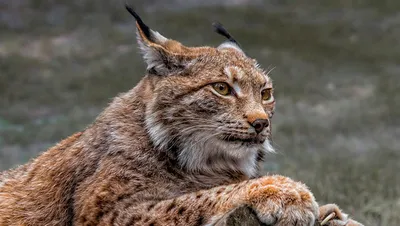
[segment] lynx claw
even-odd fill
[[[337,213],[333,212],[331,213],[326,217],[324,218],[320,224],[321,226],[325,225],[332,219],[337,215],[335,214]]]
[[[320,221],[319,225],[321,226],[325,225],[326,226],[362,226],[364,225],[356,221],[349,219],[348,220],[348,215],[344,213],[339,209],[337,205],[333,204],[326,204],[328,205],[321,206],[319,209],[320,212],[319,217],[319,221]]]

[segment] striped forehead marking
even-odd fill
[[[240,68],[236,66],[228,66],[224,68],[224,72],[228,77],[232,83],[233,87],[232,87],[235,91],[235,92],[238,96],[242,96],[242,91],[240,86],[238,82],[238,80],[242,79],[244,75],[244,71]]]
[[[242,79],[244,75],[244,71],[240,68],[236,66],[228,66],[224,68],[224,72],[232,81],[234,80],[238,80]]]

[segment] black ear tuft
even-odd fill
[[[137,22],[138,25],[140,29],[146,37],[148,40],[153,41],[150,28],[144,23],[138,14],[134,11],[132,7],[131,7],[126,3],[125,2],[125,7],[130,14],[134,17]]]
[[[214,31],[221,35],[225,37],[231,42],[235,43],[236,45],[240,46],[239,44],[229,33],[223,26],[222,24],[218,22],[213,22],[215,23],[212,23],[213,28],[214,26]]]

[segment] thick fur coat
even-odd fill
[[[26,164],[0,174],[0,225],[213,225],[223,216],[238,207],[245,205],[253,208],[260,220],[268,225],[313,225],[333,211],[337,217],[327,225],[359,225],[351,220],[334,205],[319,207],[313,195],[305,185],[282,176],[276,175],[259,177],[259,166],[266,153],[273,151],[271,144],[271,120],[275,106],[272,80],[255,62],[242,51],[237,43],[220,25],[216,26],[218,31],[230,40],[217,47],[187,47],[176,41],[168,39],[147,27],[132,9],[126,7],[136,19],[138,39],[147,66],[147,74],[133,89],[116,97],[91,125],[84,130],[67,138]]]

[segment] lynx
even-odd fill
[[[176,41],[167,38],[149,28],[130,7],[125,7],[135,17],[138,42],[147,66],[147,72],[143,79],[131,90],[116,97],[91,125],[82,131],[70,136],[26,164],[0,174],[0,225],[193,225],[214,225],[225,215],[242,206],[247,206],[253,209],[260,221],[268,225],[318,225],[328,214],[335,213],[335,218],[322,223],[328,225],[362,225],[350,219],[333,204],[319,207],[313,195],[305,185],[281,175],[259,176],[259,167],[266,153],[274,151],[271,142],[271,121],[275,106],[273,85],[270,76],[260,68],[255,60],[246,55],[234,38],[219,24],[215,24],[216,31],[229,39],[217,47],[187,47]]]

